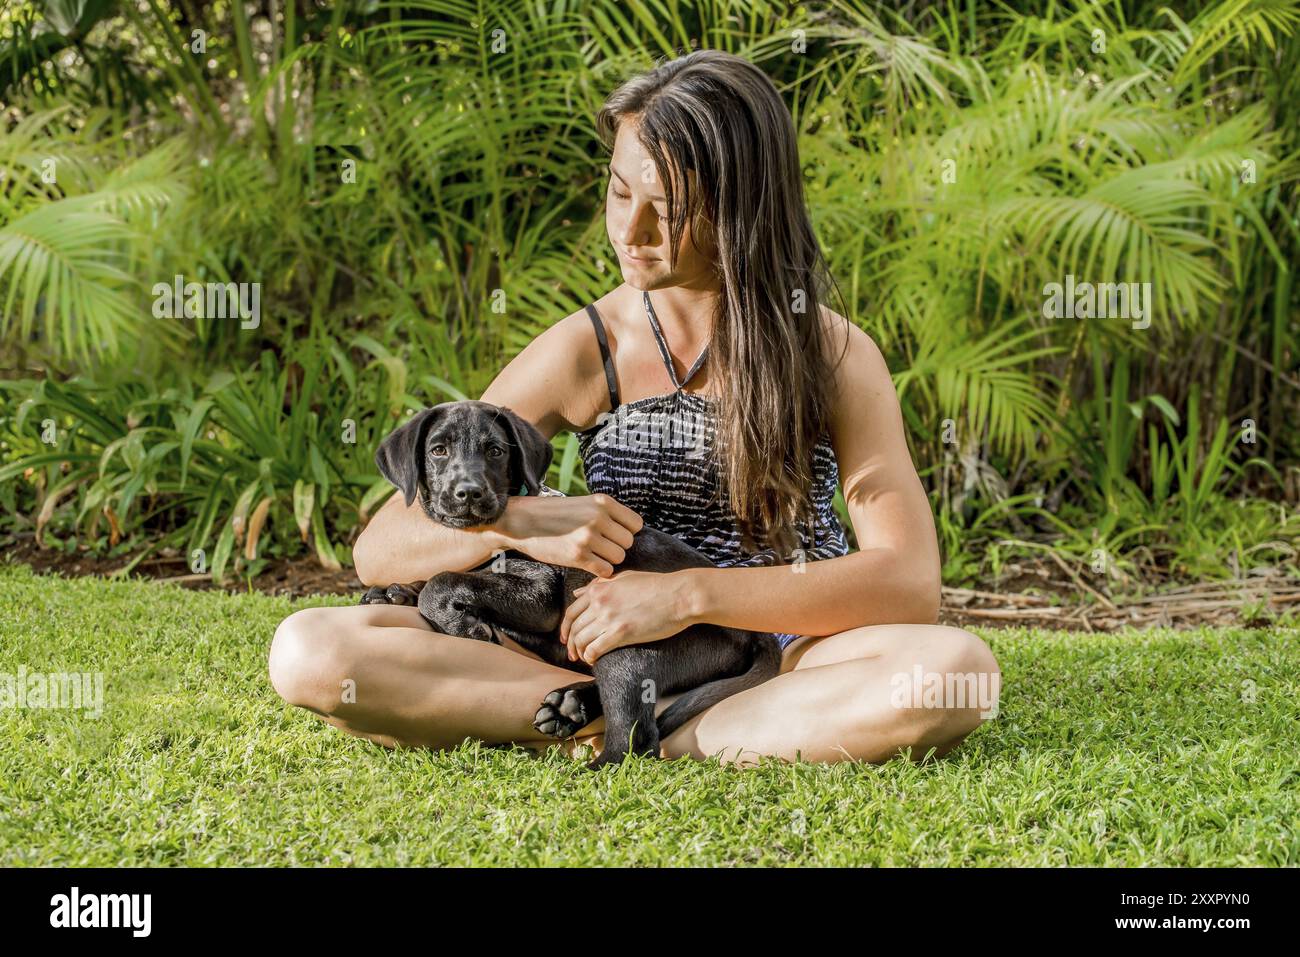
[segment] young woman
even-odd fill
[[[481,398],[515,410],[549,437],[566,428],[578,432],[590,496],[512,498],[500,523],[468,531],[440,527],[395,495],[374,517],[353,550],[358,576],[368,585],[424,580],[443,570],[473,568],[504,547],[598,575],[569,609],[561,629],[571,657],[590,662],[620,645],[657,641],[699,621],[779,633],[785,651],[781,675],[709,709],[663,741],[662,754],[749,763],[764,755],[823,762],[947,752],[992,712],[994,700],[948,700],[901,692],[921,674],[997,689],[997,663],[982,640],[962,630],[935,625],[940,595],[939,553],[929,505],[908,453],[897,398],[881,354],[869,336],[821,303],[830,285],[805,207],[793,120],[768,77],[745,59],[702,50],[662,65],[616,90],[598,116],[598,130],[612,148],[606,208],[607,234],[622,268],[623,285],[544,332],[502,371]],[[361,606],[300,610],[280,624],[270,652],[270,677],[280,696],[344,730],[390,746],[453,747],[468,738],[542,748],[555,743],[532,729],[533,714],[546,694],[581,677],[514,648],[435,634],[410,606]],[[720,567],[667,573],[618,572],[619,562],[643,523],[676,535],[706,554]],[[839,481],[859,546],[851,555],[831,502]],[[600,719],[574,739],[600,749]]]

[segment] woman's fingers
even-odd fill
[[[625,525],[611,518],[602,524],[600,531],[607,540],[625,550],[630,549],[634,541],[634,532]]]
[[[580,655],[588,664],[592,664],[602,656],[618,646],[609,633],[594,635],[582,648]]]
[[[630,533],[618,526],[623,531],[618,539],[613,539],[606,533],[597,532],[590,539],[590,543],[583,546],[577,564],[581,568],[601,578],[611,578],[615,571],[615,566],[619,565],[626,557],[626,547],[631,547]],[[619,539],[625,536],[628,538],[627,546],[621,545]]]
[[[610,496],[598,494],[597,501],[612,519],[627,530],[633,533],[640,531],[644,523],[642,518],[633,510]]]
[[[614,566],[608,561],[602,558],[592,550],[586,553],[575,563],[577,567],[603,579],[610,579],[614,573]]]
[[[604,626],[599,623],[595,614],[585,613],[574,622],[567,645],[570,660],[583,660],[590,664],[596,659],[591,654],[591,647],[600,637]]]
[[[561,624],[561,643],[567,643],[574,623],[581,613],[588,607],[590,600],[588,596],[584,594],[576,594],[573,603],[567,608]]]
[[[619,565],[626,557],[625,546],[621,546],[618,542],[606,537],[601,537],[596,540],[591,547],[593,554],[614,566]]]

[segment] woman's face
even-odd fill
[[[618,255],[625,283],[637,289],[652,290],[678,286],[713,288],[719,285],[714,266],[714,256],[707,240],[701,239],[704,250],[697,247],[692,234],[692,225],[689,219],[683,233],[680,252],[674,269],[671,265],[668,212],[663,189],[652,158],[638,139],[639,124],[630,116],[619,125],[611,161],[606,211],[607,234]]]

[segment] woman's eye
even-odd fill
[[[631,194],[619,192],[611,183],[610,188],[610,195],[621,201],[626,201],[631,199]],[[655,210],[656,216],[660,222],[667,222],[668,218],[666,214],[659,214],[658,210]]]
[[[432,454],[439,457],[448,455],[446,445],[438,444],[432,447],[431,450]]]

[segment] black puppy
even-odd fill
[[[535,717],[534,728],[551,737],[567,738],[603,713],[606,719],[605,746],[592,767],[621,762],[628,752],[657,756],[661,739],[713,704],[777,675],[782,657],[775,636],[700,623],[661,641],[615,649],[601,656],[593,666],[569,661],[559,637],[560,624],[575,591],[595,577],[586,571],[542,563],[508,550],[472,571],[442,573],[425,582],[370,588],[361,603],[415,605],[434,629],[444,634],[499,643],[504,635],[554,665],[595,675],[595,680],[575,683],[547,694]],[[489,525],[501,518],[511,494],[538,494],[554,453],[550,444],[535,428],[510,410],[478,401],[449,402],[424,410],[384,439],[375,455],[380,472],[403,493],[408,507],[417,497],[429,518],[453,529]],[[664,532],[642,527],[618,569],[660,572],[713,565],[704,555]],[[655,720],[654,706],[659,695],[686,692]]]

